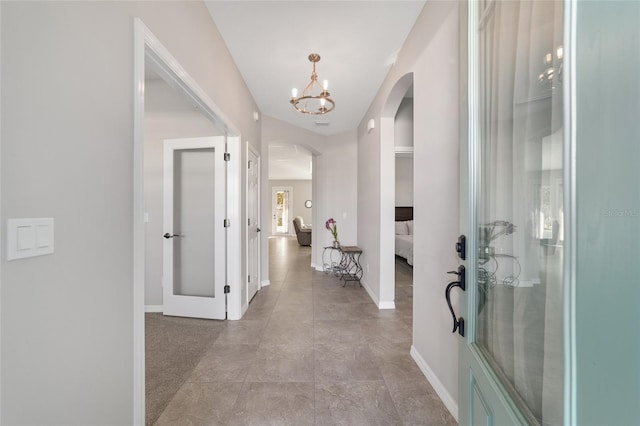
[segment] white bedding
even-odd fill
[[[409,265],[413,265],[413,235],[395,235],[395,254],[402,257],[406,259]]]

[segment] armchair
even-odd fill
[[[305,226],[303,220],[301,216],[296,216],[293,221],[293,223],[299,245],[304,246],[310,246],[312,238],[312,231],[311,227]]]

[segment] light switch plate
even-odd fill
[[[20,218],[20,219],[7,219],[7,260],[13,260],[49,254],[54,252],[54,218]]]

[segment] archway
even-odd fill
[[[381,206],[380,227],[380,309],[395,309],[395,243],[394,232],[396,191],[394,179],[381,179],[380,188]],[[404,97],[413,84],[413,73],[407,73],[398,80],[390,92],[382,111],[380,121],[381,155],[380,162],[382,176],[395,176],[395,118]]]

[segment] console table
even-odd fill
[[[363,270],[359,262],[360,257],[363,251],[362,249],[356,246],[341,246],[337,247],[330,246],[324,247],[323,254],[323,267],[326,272],[333,272],[340,276],[340,279],[344,281],[343,288],[350,281],[356,281],[361,286],[361,279],[363,274]]]

